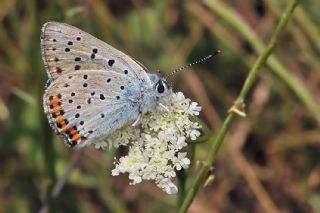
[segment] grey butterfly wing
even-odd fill
[[[110,69],[121,74],[125,73],[129,78],[133,78],[140,82],[147,84],[151,83],[144,66],[127,55],[102,41],[83,31],[77,28],[64,23],[52,22],[48,22],[42,26],[41,41],[41,47],[44,64],[45,64],[49,78],[53,80],[57,78],[61,75],[71,73],[80,70],[105,70],[107,73]]]
[[[134,121],[139,116],[139,104],[134,101],[139,97],[140,93],[139,89],[127,75],[111,70],[79,70],[79,71],[61,75],[52,82],[47,89],[44,96],[44,101],[45,111],[51,125],[69,146],[84,146],[96,140],[100,140],[120,128]]]

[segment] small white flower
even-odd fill
[[[187,146],[186,139],[196,140],[200,134],[199,130],[201,127],[198,123],[192,122],[188,117],[198,115],[202,108],[195,102],[191,102],[191,100],[184,97],[182,92],[175,93],[171,93],[162,100],[162,104],[168,108],[168,112],[157,106],[151,111],[144,115],[141,125],[142,128],[136,128],[128,126],[110,135],[103,144],[96,144],[97,148],[105,148],[109,143],[109,147],[118,147],[121,145],[130,146],[128,154],[115,161],[115,167],[112,171],[112,176],[117,176],[123,173],[128,173],[132,185],[142,182],[142,180],[153,180],[157,186],[169,194],[177,193],[178,189],[172,181],[176,176],[176,171],[188,168],[191,162],[187,157],[187,153],[180,151]]]
[[[108,143],[106,141],[103,141],[95,143],[95,148],[98,149],[104,149],[102,150],[106,149],[107,146],[108,148]]]
[[[159,185],[157,186],[163,189],[167,194],[174,194],[178,192],[178,189],[176,185],[172,182],[171,181],[170,179],[166,178],[162,179],[157,185]]]

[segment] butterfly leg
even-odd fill
[[[142,121],[142,117],[143,117],[142,113],[140,112],[137,118],[133,124],[131,125],[135,127]]]
[[[166,106],[161,103],[158,103],[160,107],[162,107],[165,111],[169,112],[169,110]]]

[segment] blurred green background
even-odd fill
[[[185,95],[203,106],[201,118],[214,133],[218,130],[230,107],[240,91],[248,71],[264,48],[289,1],[264,0],[226,1],[215,0],[193,1],[120,0],[116,1],[98,0],[44,1],[0,0],[0,200],[1,212],[34,212],[51,210],[61,212],[175,212],[177,196],[165,194],[152,183],[145,182],[135,186],[129,186],[127,176],[112,177],[113,158],[119,154],[117,150],[99,151],[90,146],[83,151],[69,149],[54,135],[44,115],[42,104],[42,97],[47,76],[40,55],[40,31],[42,24],[48,21],[60,21],[73,25],[101,39],[135,58],[152,70],[160,69],[164,74],[212,53],[218,49],[223,53],[202,64],[197,65],[175,77],[174,91],[183,91]],[[305,0],[296,10],[285,31],[281,36],[274,54],[269,59],[246,102],[247,118],[238,120],[229,133],[212,171],[215,176],[214,182],[200,191],[188,212],[320,212],[320,115],[318,106],[320,101],[320,17],[318,0]],[[194,162],[205,158],[210,144],[204,143],[195,146],[196,153]],[[195,165],[187,173],[186,187],[198,171]]]

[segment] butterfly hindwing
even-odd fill
[[[139,113],[139,105],[133,101],[137,99],[140,94],[137,85],[125,74],[116,72],[112,70],[80,70],[77,72],[62,74],[52,82],[45,92],[44,101],[45,111],[51,125],[55,130],[57,134],[61,135],[64,140],[68,145],[72,146],[76,145],[80,147],[89,144],[93,141],[99,140],[116,130],[134,121],[137,117]]]

